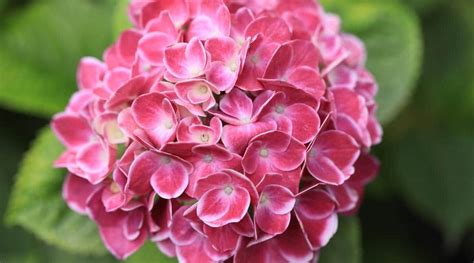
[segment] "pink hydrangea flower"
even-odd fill
[[[357,37],[341,32],[341,20],[335,15],[326,13],[318,2],[311,0],[286,1],[246,0],[131,0],[128,13],[134,27],[125,31],[104,53],[103,60],[87,57],[80,61],[77,76],[79,90],[73,95],[65,111],[54,116],[51,127],[66,149],[54,165],[69,170],[63,188],[63,198],[75,212],[89,216],[97,225],[105,245],[115,257],[123,259],[136,252],[148,238],[167,256],[178,258],[180,262],[314,262],[337,230],[338,217],[356,213],[361,203],[365,185],[377,175],[379,162],[369,154],[370,147],[381,142],[382,130],[376,118],[376,101],[377,85],[373,77],[364,67],[367,54],[363,43]]]

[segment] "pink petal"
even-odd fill
[[[295,210],[298,215],[309,219],[318,220],[326,218],[330,216],[335,210],[336,204],[332,197],[326,192],[322,190],[318,189],[314,189],[307,191],[297,197],[298,201]]]
[[[277,43],[266,41],[261,35],[257,35],[256,39],[250,45],[248,50],[243,68],[239,77],[236,84],[240,88],[250,91],[262,90],[263,86],[258,79],[263,77],[267,66],[274,52],[279,46]]]
[[[223,126],[222,137],[222,142],[227,148],[233,152],[238,153],[242,153],[250,140],[255,136],[262,133],[276,129],[276,122],[257,122],[239,126],[227,125]]]
[[[188,186],[189,178],[187,169],[182,165],[178,163],[172,165],[166,165],[165,168],[160,169],[161,174],[155,173],[152,177],[150,182],[152,187],[159,196],[166,199],[176,198],[180,196]]]
[[[158,18],[156,18],[150,21],[146,26],[146,31],[150,33],[151,32],[160,32],[165,34],[176,39],[178,36],[177,28],[175,26],[171,18],[169,10],[164,10],[159,14]]]
[[[220,173],[215,173],[202,178],[197,181],[194,190],[194,194],[197,198],[201,198],[206,192],[213,189],[220,188],[231,183],[232,179],[228,174],[223,172],[218,172]]]
[[[123,31],[118,40],[117,45],[117,47],[118,55],[123,64],[132,65],[135,59],[135,55],[138,45],[139,40],[142,36],[142,34],[136,31],[132,30]]]
[[[95,58],[91,57],[86,57],[81,59],[80,63],[78,68],[77,77],[78,84],[80,89],[93,89],[97,87],[102,79],[105,73],[106,69],[105,65],[99,60]]]
[[[309,172],[317,179],[325,183],[337,185],[342,184],[354,171],[353,165],[360,153],[359,147],[352,137],[340,131],[327,131],[318,136],[312,148],[309,152],[307,158],[307,167]]]
[[[330,239],[333,237],[337,230],[338,224],[338,218],[336,213],[334,213],[328,217],[324,219],[316,220],[308,219],[303,216],[298,215],[298,219],[299,219],[304,229],[305,234],[310,242],[313,249],[318,249],[318,248],[326,246]]]
[[[305,158],[306,153],[306,149],[304,145],[296,140],[292,139],[287,149],[283,152],[272,153],[270,157],[273,162],[273,165],[277,168],[282,171],[291,171],[299,167],[303,162]]]
[[[97,223],[99,227],[99,232],[104,243],[108,250],[117,258],[123,260],[138,250],[144,243],[147,237],[145,228],[141,229],[139,236],[132,240],[127,239],[124,235],[124,230],[126,217],[126,213],[122,211],[118,211],[109,213],[105,212],[105,209],[100,200],[100,191],[90,198],[88,204],[88,210],[92,217]]]
[[[281,235],[277,237],[276,245],[281,255],[285,260],[285,262],[308,262],[313,258],[313,254],[311,249],[307,243],[305,238],[304,233],[294,218],[292,218],[290,225],[287,230]]]
[[[161,1],[152,1],[142,8],[141,20],[140,22],[143,28],[153,19],[157,17],[163,12],[169,12],[169,15],[174,24],[175,28],[179,28],[187,21],[189,17],[189,13],[188,6],[185,0],[165,0]]]
[[[85,172],[87,178],[91,183],[95,184],[101,182],[106,177],[108,173],[111,160],[115,158],[114,154],[110,148],[108,149],[103,145],[99,142],[92,142],[86,146],[81,149],[77,154],[77,164],[79,168]]]
[[[106,102],[105,107],[108,109],[121,109],[129,106],[129,102],[136,98],[138,96],[145,93],[148,89],[145,84],[146,79],[142,75],[131,79],[126,83],[114,92],[108,101]]]
[[[288,77],[288,82],[298,89],[300,89],[313,96],[314,98],[319,99],[324,95],[326,89],[325,84],[317,70],[307,66],[300,66],[293,71]]]
[[[127,82],[130,78],[130,72],[128,69],[122,68],[116,68],[112,70],[107,72],[104,77],[104,85],[107,90],[111,93],[116,91],[117,90]]]
[[[367,153],[362,152],[357,160],[354,165],[355,169],[355,172],[348,181],[352,184],[359,185],[366,185],[374,179],[378,173],[380,168],[380,164],[379,160],[375,157]]]
[[[284,80],[289,77],[289,73],[302,66],[305,66],[315,70],[318,68],[319,58],[318,52],[316,48],[312,43],[308,41],[299,40],[295,40],[284,44],[285,45],[280,46],[273,56],[265,72],[264,77],[266,79],[279,79]]]
[[[231,22],[230,13],[226,5],[225,5],[220,1],[195,1],[191,2],[193,11],[196,16],[189,26],[186,36],[187,39],[190,39],[194,37],[204,40],[208,39],[212,37],[221,36],[229,36],[230,32]]]
[[[206,55],[204,47],[202,43],[197,39],[193,39],[188,43],[179,43],[165,49],[165,57],[164,62],[167,70],[176,77],[180,79],[187,79],[199,76],[203,74],[206,64]]]
[[[54,116],[51,124],[53,130],[58,138],[63,144],[69,148],[74,149],[78,149],[88,143],[92,138],[93,132],[87,121],[81,117],[76,115],[65,113],[61,113]]]
[[[136,209],[129,212],[125,219],[124,236],[129,240],[134,240],[139,237],[141,231],[140,231],[144,224],[145,217],[143,211],[140,209]]]
[[[288,227],[290,223],[291,215],[290,213],[284,214],[276,214],[272,213],[268,207],[258,208],[255,213],[255,219],[256,223],[260,229],[269,234],[274,235],[278,235],[284,232]]]
[[[156,145],[161,146],[174,138],[177,124],[177,121],[174,109],[170,101],[162,95],[157,93],[148,93],[150,94],[143,95],[136,99],[132,105],[132,115],[139,126],[146,130],[146,133],[149,135]]]
[[[230,225],[226,225],[222,227],[218,228],[214,228],[206,225],[204,225],[204,232],[208,237],[211,244],[219,251],[233,251],[236,247],[240,236],[234,231]]]
[[[342,87],[346,87],[352,89],[355,87],[357,80],[357,72],[353,69],[352,69],[347,66],[343,65],[340,65],[337,67],[328,74],[328,78],[332,86]]]
[[[283,43],[291,39],[291,33],[289,27],[283,19],[277,17],[263,16],[251,22],[247,27],[245,33],[245,37],[253,37],[258,34],[262,34],[262,36],[272,42]]]
[[[76,212],[82,214],[86,214],[86,207],[88,199],[92,196],[92,194],[96,191],[97,187],[90,183],[86,180],[72,174],[68,174],[64,182],[63,186],[62,195],[64,199],[70,208]]]
[[[350,211],[355,208],[357,204],[359,199],[359,195],[357,191],[348,185],[346,184],[342,184],[344,185],[336,186],[329,186],[328,184],[327,188],[328,192],[334,197],[337,202],[338,205],[337,210],[339,212],[345,212]]]
[[[205,243],[204,238],[197,238],[199,239],[195,242],[191,244],[183,246],[179,246],[176,251],[179,262],[188,263],[193,263],[197,262],[201,263],[211,263],[215,262],[208,254],[205,248]]]
[[[320,123],[320,119],[317,114],[316,110],[304,104],[297,103],[290,106],[285,109],[284,115],[291,120],[292,126],[292,136],[303,143],[307,143],[312,140],[315,136],[319,129]]]
[[[172,221],[170,228],[170,238],[176,246],[183,246],[192,244],[198,237],[198,233],[191,227],[190,223],[183,215],[184,211],[188,208],[182,207],[177,210],[173,216]]]
[[[168,257],[172,258],[177,256],[176,253],[176,247],[170,239],[166,239],[166,240],[159,241],[158,240],[157,245],[160,251]]]
[[[250,204],[250,197],[248,191],[241,187],[226,186],[224,189],[214,189],[207,192],[202,196],[198,203],[197,210],[198,216],[208,225],[214,227],[220,227],[230,223],[239,222],[245,215]]]
[[[127,185],[130,190],[136,194],[144,194],[148,192],[153,188],[160,197],[167,199],[178,197],[183,193],[187,186],[188,182],[188,175],[191,171],[190,164],[185,164],[184,161],[180,161],[170,155],[148,151],[141,154],[135,160],[130,168],[129,179]]]
[[[163,65],[164,53],[165,48],[174,43],[175,39],[169,35],[164,33],[157,32],[147,34],[142,38],[138,44],[138,51],[141,57],[149,63],[153,65]]]
[[[243,122],[247,121],[248,123],[252,117],[252,106],[253,108],[252,100],[242,91],[238,89],[233,89],[230,93],[226,94],[219,103],[219,107],[221,111],[242,121]]]
[[[244,32],[247,26],[255,19],[253,14],[251,10],[250,9],[245,7],[240,7],[236,12],[231,15],[232,22],[231,33],[231,37],[239,43],[243,43],[245,40]]]
[[[286,214],[291,212],[295,204],[295,199],[292,193],[285,187],[278,185],[267,185],[263,190],[260,197],[260,201],[259,205],[263,207],[264,206],[268,207],[268,208],[272,213],[281,215]]]

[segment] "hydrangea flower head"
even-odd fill
[[[81,60],[77,75],[79,89],[72,97],[65,111],[54,116],[51,127],[67,149],[54,164],[69,171],[63,187],[63,198],[74,211],[87,215],[96,222],[105,245],[114,256],[122,260],[135,252],[148,240],[154,241],[161,252],[182,262],[308,262],[315,259],[337,230],[338,216],[353,214],[359,207],[365,186],[377,173],[379,162],[368,153],[371,146],[380,143],[382,131],[375,114],[377,85],[371,74],[364,68],[366,53],[363,43],[357,37],[340,32],[340,18],[324,11],[320,4],[312,0],[285,1],[281,0],[132,0],[129,7],[129,16],[135,27],[123,32],[115,43],[104,52],[103,60],[88,57]]]

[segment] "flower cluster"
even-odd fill
[[[104,52],[103,61],[89,57],[81,59],[77,75],[79,89],[72,97],[65,111],[54,116],[51,127],[67,149],[54,164],[69,171],[63,190],[64,199],[73,210],[87,215],[96,222],[105,245],[117,258],[124,259],[136,251],[149,239],[167,256],[177,256],[181,262],[306,262],[314,259],[337,230],[338,213],[350,214],[357,210],[365,186],[377,173],[378,161],[367,153],[371,146],[380,142],[382,130],[375,117],[377,84],[364,67],[366,55],[363,43],[355,37],[341,32],[339,17],[324,12],[320,4],[312,0],[135,0],[130,3],[129,14],[135,28],[124,31],[115,43]]]

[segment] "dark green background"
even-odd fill
[[[378,77],[380,85],[380,116],[384,124],[384,141],[372,151],[382,160],[382,170],[377,180],[368,186],[366,198],[357,219],[344,220],[337,237],[322,255],[321,262],[412,262],[472,262],[474,258],[474,0],[402,0],[398,1],[356,0],[323,0],[327,8],[341,14],[345,29],[358,35],[365,41],[369,50],[368,68]],[[0,218],[7,218],[0,228],[0,262],[114,262],[110,256],[86,256],[57,248],[55,242],[44,243],[44,235],[27,231],[39,219],[32,216],[31,223],[26,224],[13,215],[19,198],[34,206],[38,200],[28,199],[31,193],[45,193],[58,198],[60,183],[46,187],[31,185],[26,190],[18,186],[14,189],[15,176],[23,156],[42,127],[47,126],[50,115],[62,109],[75,88],[75,68],[80,57],[87,55],[99,56],[124,25],[123,7],[124,1],[118,6],[115,0],[0,0]],[[154,259],[150,254],[156,253],[152,245],[148,245],[144,252],[131,259],[136,263]],[[29,167],[26,180],[42,177],[41,171],[35,173],[34,167]],[[15,200],[6,216],[10,193],[14,191]],[[22,221],[30,219],[23,214]],[[80,226],[71,233],[81,231]]]

